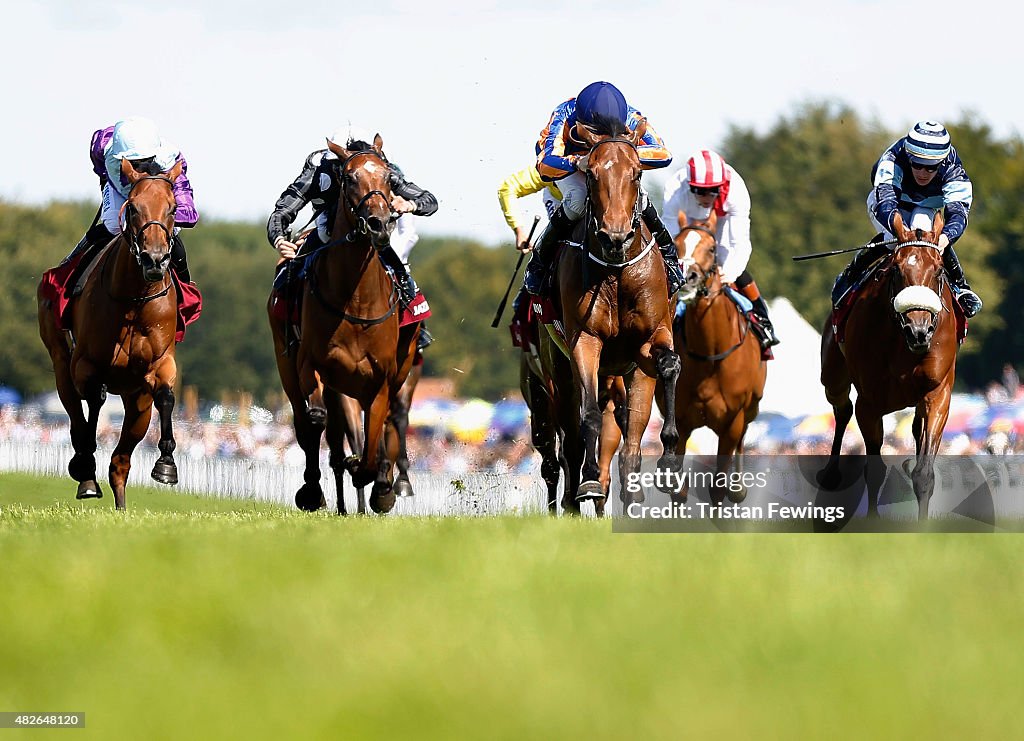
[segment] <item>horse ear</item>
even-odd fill
[[[678,224],[681,230],[686,228],[689,222],[689,221],[684,211],[680,210],[678,213],[677,218]]]
[[[647,119],[642,117],[629,138],[635,146],[644,138],[647,131]]]
[[[707,226],[712,232],[716,231],[718,216],[717,212],[713,207],[707,220]]]
[[[913,236],[905,225],[901,214],[897,212],[894,217],[893,224],[893,234],[900,242],[913,241]]]
[[[374,137],[373,143],[373,147],[379,155],[383,156],[383,140],[380,134],[378,132]]]
[[[600,136],[586,126],[578,122],[575,124],[575,132],[587,147],[591,149],[600,141]]]
[[[329,139],[327,139],[327,143],[328,149],[342,160],[349,159],[349,151]]]
[[[179,159],[167,174],[168,178],[169,178],[173,184],[181,174],[183,169],[183,165],[182,160]]]
[[[942,209],[937,210],[933,219],[932,232],[937,238],[941,233],[944,226],[944,218]]]
[[[128,159],[121,159],[121,172],[131,185],[145,177],[145,173],[137,172]]]

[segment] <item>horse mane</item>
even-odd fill
[[[595,133],[602,136],[617,136],[629,133],[628,129],[621,120],[613,117],[605,116],[597,116],[593,122],[589,124],[583,124],[588,128]]]
[[[152,176],[157,176],[165,173],[156,162],[154,157],[132,161],[130,159],[129,163],[133,169],[137,172]]]

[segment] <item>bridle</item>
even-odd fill
[[[137,185],[142,182],[148,180],[162,181],[170,187],[173,195],[174,183],[165,175],[147,175],[132,183],[122,211],[122,232],[127,235],[130,253],[138,265],[142,268],[141,255],[143,250],[140,241],[143,232],[151,226],[157,226],[166,233],[169,248],[173,238],[172,229],[168,228],[161,220],[149,220],[136,229],[132,225],[131,220],[126,214],[129,206],[132,193]]]
[[[349,194],[349,184],[351,180],[349,176],[349,168],[352,161],[361,156],[373,157],[380,161],[385,170],[390,169],[390,165],[382,155],[371,149],[353,153],[340,162],[339,167],[343,201],[352,214],[355,220],[355,226],[346,238],[349,242],[354,241],[356,235],[365,236],[370,233],[369,223],[366,217],[360,215],[361,210],[371,198],[378,197],[383,199],[390,213],[388,223],[396,221],[400,216],[392,209],[391,198],[381,190],[376,189],[368,191],[357,201]]]
[[[701,282],[699,287],[696,292],[696,297],[702,298],[711,296],[710,289],[708,284],[714,273],[717,267],[717,248],[718,244],[716,234],[706,226],[698,224],[689,224],[681,228],[680,232],[691,231],[696,231],[702,233],[711,237],[713,244],[711,250],[712,261],[710,269],[706,270],[698,265],[694,265],[701,275]],[[718,293],[722,293],[720,288]]]
[[[921,246],[931,248],[935,250],[939,249],[937,244],[924,240],[918,239],[898,244],[892,251],[890,270],[902,277],[902,273],[896,258],[896,254],[905,247]],[[904,332],[910,325],[906,315],[909,311],[901,313],[897,312],[894,301],[897,294],[896,287],[896,282],[891,276],[889,280],[889,308]],[[945,271],[940,265],[938,272],[937,288],[936,293],[943,311],[950,311],[943,300],[947,281]],[[913,310],[928,311],[931,316],[931,327],[935,329],[937,313],[926,307],[920,307]],[[930,285],[925,287],[931,289]],[[906,288],[910,286],[902,286]]]
[[[640,200],[640,185],[639,180],[636,184],[636,194],[631,221],[631,229],[630,234],[623,242],[623,252],[628,251],[632,244],[641,224]],[[599,231],[599,225],[593,207],[593,200],[589,195],[591,183],[597,182],[588,166],[586,173],[588,195],[586,209],[586,221],[588,228],[588,234],[596,236]],[[590,157],[602,146],[613,143],[624,144],[630,147],[636,153],[637,148],[634,142],[629,139],[619,136],[599,140],[589,151]],[[642,253],[633,259],[619,263],[607,262],[597,258],[587,250],[587,254],[590,259],[606,267],[613,267],[618,268],[625,267],[638,261],[650,250],[651,244]]]

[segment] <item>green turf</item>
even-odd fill
[[[1020,630],[1024,585],[1019,566],[1023,541],[1012,535],[613,535],[607,522],[521,518],[457,519],[339,518],[268,507],[190,499],[180,512],[158,495],[132,488],[128,514],[115,513],[108,499],[79,506],[68,483],[2,475],[0,479],[0,553],[4,573],[0,615],[0,710],[86,711],[88,730],[43,732],[107,738],[570,738],[1013,737],[1024,732],[1018,706],[1024,659]]]

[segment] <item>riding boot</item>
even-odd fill
[[[768,311],[767,306],[755,282],[751,280],[746,286],[739,287],[739,291],[751,302],[753,306],[752,313],[756,315],[760,327],[764,334],[763,343],[766,348],[780,344],[780,340],[776,336],[774,328],[768,315]]]
[[[844,269],[837,278],[832,289],[832,300],[833,306],[837,306],[841,300],[849,290],[859,279],[870,264],[888,251],[886,247],[877,244],[885,235],[880,234],[871,240],[871,244],[858,252],[854,258]]]
[[[646,225],[653,235],[665,262],[668,280],[668,292],[670,296],[676,293],[685,280],[679,261],[678,254],[673,240],[663,223],[654,204],[649,202],[641,214]]]
[[[960,263],[951,245],[946,247],[943,253],[943,264],[957,298],[959,304],[968,318],[975,316],[981,310],[983,305],[979,296],[972,290],[967,282]]]
[[[184,245],[179,235],[174,235],[172,239],[171,248],[171,264],[180,281],[184,283],[192,283],[189,269],[187,263],[187,258]]]
[[[417,293],[417,287],[408,269],[390,245],[379,253],[382,260],[392,271],[400,296],[401,301],[406,307],[415,300]]]
[[[420,322],[420,330],[417,342],[417,350],[422,353],[429,345],[433,343],[434,339],[428,329],[425,321]]]
[[[563,208],[560,206],[551,216],[548,224],[544,231],[535,244],[532,255],[525,272],[523,284],[527,292],[533,295],[540,295],[542,291],[544,280],[550,267],[550,262],[554,254],[554,249],[557,242],[569,237],[575,222],[566,215]]]

